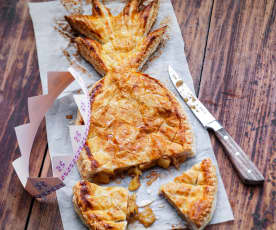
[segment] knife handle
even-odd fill
[[[224,128],[222,128],[218,130],[214,130],[217,137],[220,141],[227,152],[229,156],[230,159],[238,172],[240,177],[245,184],[254,185],[258,184],[262,184],[264,182],[264,178],[262,174],[241,148],[233,139],[229,134]]]

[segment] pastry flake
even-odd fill
[[[161,186],[161,192],[167,199],[177,210],[184,218],[192,229],[196,230],[200,230],[204,228],[210,221],[214,212],[216,203],[217,185],[217,179],[215,166],[214,166],[209,158],[207,158],[200,163],[195,165],[189,170],[185,172],[180,176],[176,177],[173,182]]]
[[[93,0],[92,15],[76,15],[64,16],[74,31],[76,31],[85,37],[78,37],[75,39],[79,52],[87,61],[91,63],[94,67],[101,75],[105,75],[109,71],[116,71],[129,69],[138,70],[142,67],[149,57],[156,49],[160,43],[165,32],[166,26],[160,28],[152,32],[150,30],[156,19],[158,12],[159,4],[159,0],[154,0],[146,6],[142,5],[140,0],[129,0],[122,12],[115,16],[111,14],[110,10],[106,7],[98,0]]]
[[[108,73],[108,74],[94,85],[91,91],[91,120],[90,129],[85,147],[81,153],[77,163],[80,173],[84,179],[90,179],[100,182],[99,177],[104,178],[104,182],[110,182],[108,178],[113,176],[122,171],[128,170],[132,167],[137,167],[142,170],[146,169],[158,164],[167,168],[171,162],[178,164],[185,159],[194,155],[194,139],[192,131],[186,116],[181,106],[172,93],[157,80],[145,74],[136,72],[118,73]],[[82,124],[82,119],[79,113],[76,124]],[[160,159],[164,159],[167,164],[160,164]]]
[[[150,207],[148,206],[146,206],[143,211],[142,211],[138,213],[138,217],[137,217],[140,223],[141,223],[147,228],[149,227],[155,222],[156,218],[154,213]]]
[[[89,229],[94,230],[104,230],[108,229],[113,230],[125,230],[127,226],[127,220],[129,207],[128,206],[128,200],[132,197],[128,195],[128,190],[122,187],[102,187],[87,181],[79,181],[73,188],[73,203],[76,211],[84,223]]]

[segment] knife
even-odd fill
[[[227,153],[231,161],[235,167],[238,172],[240,177],[244,183],[252,185],[256,184],[260,184],[264,182],[264,178],[262,174],[237,143],[233,139],[229,134],[215,118],[198,99],[192,92],[189,88],[183,81],[181,77],[176,73],[169,64],[168,70],[170,78],[173,84],[179,93],[190,109],[197,118],[200,121],[204,128],[213,130],[216,136],[220,141]]]

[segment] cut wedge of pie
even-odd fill
[[[157,48],[161,41],[167,26],[165,26],[152,32],[150,30],[156,19],[158,12],[159,0],[154,0],[146,6],[143,5],[141,0],[129,0],[122,12],[115,16],[112,15],[109,9],[102,4],[99,0],[92,0],[92,15],[78,15],[64,16],[73,29],[85,37],[78,37],[75,39],[79,52],[87,61],[91,63],[100,74],[104,75],[109,71],[128,70],[126,69],[139,70],[149,57]]]
[[[84,223],[89,229],[94,230],[125,230],[127,226],[127,218],[134,213],[131,212],[137,211],[137,208],[135,200],[135,195],[129,195],[128,190],[122,187],[102,187],[87,181],[79,181],[73,188],[73,203],[76,211]]]
[[[192,229],[196,230],[200,230],[204,228],[210,221],[212,217],[216,205],[217,183],[216,170],[209,157],[200,163],[195,165],[189,170],[185,172],[180,176],[175,178],[173,182],[169,182],[168,184],[162,185],[160,189],[162,193],[167,199],[178,211],[184,218]]]
[[[85,147],[81,153],[77,163],[80,173],[84,179],[91,179],[96,182],[105,183],[109,183],[109,178],[125,170],[135,167],[142,170],[157,165],[166,168],[172,163],[176,166],[187,158],[194,155],[194,139],[192,131],[186,116],[180,104],[169,90],[157,80],[145,74],[136,72],[109,72],[106,76],[96,83],[91,90],[91,122],[88,136]],[[84,124],[79,113],[76,124]]]

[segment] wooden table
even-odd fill
[[[251,187],[243,185],[235,172],[221,147],[211,133],[212,141],[223,179],[235,217],[235,221],[211,226],[207,229],[276,229],[275,216],[276,188],[276,79],[276,0],[172,0],[185,42],[185,50],[197,93],[200,99],[204,103],[248,154],[265,176],[265,184],[261,187]],[[13,127],[28,122],[27,109],[27,97],[42,94],[33,28],[26,1],[2,0],[0,4],[0,98],[0,147],[1,151],[0,158],[0,229],[63,229],[55,195],[51,195],[46,201],[39,203],[25,192],[10,163],[19,156],[19,150]],[[51,175],[51,168],[49,156],[47,152],[47,142],[44,122],[37,135],[32,155],[31,176]]]

